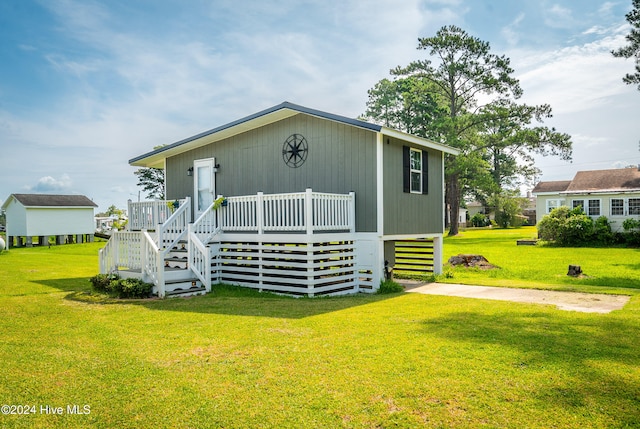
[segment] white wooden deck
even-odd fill
[[[191,223],[191,200],[141,202],[129,204],[129,231],[115,233],[100,254],[100,272],[105,273],[125,269],[136,272],[144,279],[154,283],[158,295],[162,297],[173,292],[166,289],[165,261],[177,245],[184,245],[188,251],[185,283],[200,281],[209,292],[213,283],[222,281],[270,291],[300,295],[352,293],[363,289],[373,291],[377,278],[371,268],[358,265],[355,238],[355,193],[335,194],[314,192],[308,189],[301,193],[267,194],[227,197],[222,204],[214,204]]]

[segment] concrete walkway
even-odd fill
[[[631,296],[621,295],[597,294],[526,289],[463,285],[459,284],[431,283],[425,283],[409,280],[395,280],[406,287],[407,292],[438,295],[486,299],[538,304],[555,305],[558,309],[572,311],[599,313],[608,313],[614,310],[622,309],[629,300]]]

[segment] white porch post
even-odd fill
[[[258,234],[263,234],[264,230],[264,207],[263,198],[264,194],[261,190],[257,193],[256,208],[256,219]]]
[[[313,234],[313,196],[311,188],[307,188],[305,195],[305,215],[306,231],[307,235]]]
[[[443,242],[443,238],[441,234],[437,236],[433,237],[433,249],[434,253],[433,258],[433,270],[436,275],[442,274]]]
[[[157,277],[158,287],[158,295],[161,299],[165,297],[165,282],[164,277],[165,271],[164,267],[163,252],[158,252],[156,255]]]
[[[355,220],[356,211],[355,196],[355,192],[351,191],[349,193],[350,198],[349,211],[349,218],[350,232],[353,233],[356,231]]]
[[[129,219],[129,222],[126,223],[126,225],[125,229],[128,231],[132,230],[131,225],[133,221],[132,206],[132,200],[130,199],[128,199],[127,204],[127,215]]]

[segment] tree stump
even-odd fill
[[[582,270],[580,266],[578,265],[569,265],[567,275],[570,276],[577,277],[581,275],[582,274]]]
[[[449,258],[448,263],[453,266],[463,266],[469,268],[490,269],[497,268],[489,262],[485,257],[481,255],[467,254],[460,254]]]

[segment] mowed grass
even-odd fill
[[[125,301],[111,300],[90,294],[88,278],[96,273],[99,243],[13,250],[0,254],[0,404],[35,406],[35,415],[0,415],[0,427],[237,428],[359,428],[386,427],[539,428],[637,427],[640,421],[640,301],[632,288],[632,299],[623,310],[607,314],[591,314],[562,311],[546,306],[403,293],[399,294],[316,299],[294,299],[219,286],[208,296],[186,299]],[[90,414],[68,414],[66,406],[89,405]],[[46,406],[63,408],[63,415],[43,414]]]
[[[546,246],[517,246],[517,240],[535,238],[537,233],[535,227],[525,227],[516,229],[474,229],[464,230],[456,237],[444,237],[444,271],[454,278],[443,276],[437,281],[495,286],[524,287],[591,292],[620,293],[629,293],[624,288],[633,288],[640,289],[640,249],[616,248],[591,248],[587,247],[569,248]],[[481,254],[499,269],[485,271],[461,267],[451,268],[445,264],[451,256],[458,254]],[[580,265],[585,275],[579,278],[567,276],[568,265]]]

